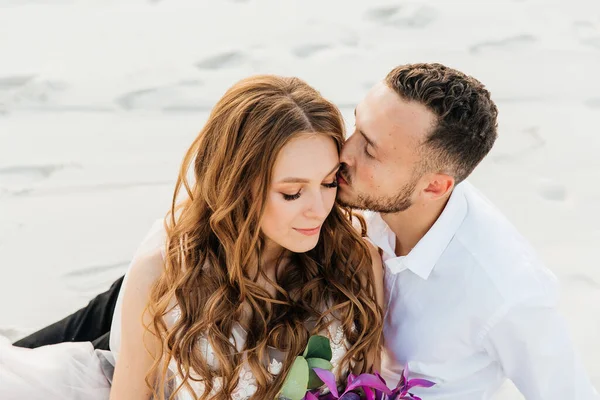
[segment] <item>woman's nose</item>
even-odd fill
[[[305,213],[307,217],[322,220],[326,218],[328,211],[325,204],[325,200],[322,194],[320,193],[317,195],[315,195]]]

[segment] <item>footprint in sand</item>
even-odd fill
[[[535,36],[528,34],[522,34],[493,41],[486,41],[474,44],[475,45],[470,46],[469,51],[472,54],[478,54],[483,51],[493,49],[510,50],[514,50],[520,47],[524,46],[528,46],[538,41]]]
[[[11,343],[16,341],[25,336],[26,336],[26,333],[20,330],[13,328],[0,328],[0,337],[4,337],[8,339]]]
[[[86,295],[90,293],[97,293],[106,290],[115,279],[118,276],[126,271],[129,261],[122,261],[120,262],[88,266],[66,273],[61,276],[64,280],[68,289],[75,293]]]
[[[575,34],[581,44],[600,50],[600,24],[589,21],[577,21],[573,23],[573,29],[575,32]]]
[[[600,108],[600,98],[590,98],[585,101],[585,105],[591,108]]]
[[[8,76],[0,76],[0,115],[4,115],[8,114],[8,109],[10,104],[15,102],[14,96],[14,92],[19,90],[26,85],[35,78],[35,75],[12,75]]]
[[[402,28],[425,28],[435,21],[437,14],[436,10],[434,8],[427,6],[418,6],[415,5],[402,8],[400,12],[393,16],[389,23],[391,25]]]
[[[429,6],[414,4],[407,4],[400,6],[392,6],[375,8],[368,10],[365,14],[365,18],[370,21],[376,22],[385,25],[403,28],[423,28],[431,24],[437,18],[437,13],[435,9]]]
[[[566,187],[562,184],[553,180],[547,179],[543,179],[538,182],[538,186],[537,191],[540,196],[546,200],[557,202],[562,202],[567,199],[568,193]]]
[[[155,94],[160,90],[157,88],[153,88],[149,89],[143,89],[130,92],[117,98],[115,101],[121,108],[128,110],[135,108],[134,106],[137,100],[146,96]]]
[[[198,88],[203,86],[203,82],[199,80],[185,80],[175,84],[132,91],[119,96],[115,101],[121,108],[126,110],[143,109],[160,109],[164,110],[171,109],[199,109]]]
[[[379,7],[368,10],[365,14],[365,18],[370,21],[382,23],[386,23],[400,10],[401,6],[389,6],[385,7]]]
[[[40,166],[21,166],[0,168],[0,187],[12,186],[12,185],[16,184],[20,186],[29,185],[48,178],[56,172],[65,168],[65,165],[42,165]]]
[[[35,75],[12,75],[10,76],[0,76],[0,99],[2,103],[0,106],[0,114],[6,114],[13,105],[22,104],[30,105],[32,104],[37,105],[41,103],[47,103],[53,93],[65,90],[69,86],[64,82],[60,81],[38,80]]]
[[[310,57],[317,53],[321,52],[330,48],[330,46],[325,44],[310,44],[308,45],[300,46],[293,49],[292,52],[297,57],[302,59]]]
[[[359,37],[354,33],[349,33],[343,36],[340,41],[342,45],[349,47],[357,47],[359,44]]]
[[[497,153],[491,156],[491,159],[495,162],[504,164],[511,163],[530,156],[534,152],[544,147],[546,143],[545,140],[540,133],[538,126],[531,126],[521,131],[522,134],[515,138],[518,142],[511,146],[511,152]]]
[[[235,51],[227,52],[205,58],[194,65],[199,69],[206,70],[214,70],[231,67],[237,66],[241,64],[245,61],[247,57],[241,52]]]
[[[565,281],[566,284],[570,283],[578,285],[587,286],[585,287],[596,289],[600,289],[600,284],[592,278],[583,274],[572,274],[564,276],[560,278]]]
[[[186,87],[191,87],[196,88],[203,85],[204,83],[203,81],[196,79],[191,79],[187,80],[178,81],[177,86]]]
[[[15,75],[11,76],[3,76],[5,77],[0,76],[0,90],[6,90],[18,88],[24,86],[35,78],[35,75]]]

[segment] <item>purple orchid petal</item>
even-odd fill
[[[404,369],[400,378],[400,379],[397,384],[395,389],[401,390],[401,389],[405,387],[406,383],[408,380],[407,376],[406,369]]]
[[[352,374],[354,373],[349,373],[348,377],[347,378],[347,386],[351,384],[352,383],[355,378],[356,380],[356,375]]]
[[[364,391],[366,400],[376,400],[376,396],[374,390],[365,386],[361,387]]]
[[[330,391],[335,397],[335,398],[339,398],[339,393],[337,389],[337,385],[336,380],[334,374],[330,371],[319,368],[313,368],[313,370],[319,378],[323,381]]]
[[[351,384],[346,387],[346,391],[350,391],[358,387],[366,387],[376,389],[381,391],[387,394],[391,393],[390,389],[386,385],[378,376],[370,374],[361,374],[353,380]]]
[[[392,390],[388,393],[387,394],[379,390],[375,389],[375,400],[388,400],[390,395],[392,394]],[[374,375],[380,379],[386,386],[387,388],[387,383],[385,380],[378,372],[374,372]]]
[[[407,381],[409,377],[409,373],[410,374],[408,362],[407,362],[404,369],[402,373],[403,378]]]
[[[398,387],[393,390],[392,389],[391,395],[387,396],[391,399],[397,400],[404,399],[408,394],[408,390],[407,390],[403,387]]]
[[[406,386],[406,390],[409,390],[414,387],[424,387],[426,388],[434,386],[435,384],[434,382],[424,379],[412,379],[407,382]]]
[[[384,393],[381,391],[376,389],[375,392],[375,400],[384,400]],[[387,383],[385,380],[378,372],[374,372],[374,375],[380,379],[386,386],[387,388]],[[391,392],[387,394],[386,400],[387,400],[389,396],[392,392],[390,391]]]
[[[303,400],[319,400],[317,396],[314,394],[310,392],[307,392]]]
[[[413,393],[408,393],[407,395],[400,398],[397,400],[422,400],[421,398],[412,394]]]
[[[377,377],[387,386],[387,383],[383,377],[377,372],[376,372],[373,374]]]
[[[344,393],[340,399],[341,400],[360,400],[360,396],[356,393],[352,392],[346,392],[348,393]]]

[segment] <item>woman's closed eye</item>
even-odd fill
[[[334,188],[338,187],[338,183],[336,178],[335,177],[333,181],[328,183],[324,183],[323,186],[327,188]]]
[[[297,193],[293,194],[288,194],[282,193],[284,199],[288,201],[292,201],[298,199],[301,195],[302,190],[299,190]],[[336,187],[337,189],[338,185],[337,179],[334,178],[332,182],[324,183],[322,185],[323,187],[331,189]]]
[[[301,194],[301,190],[300,190],[296,193],[291,195],[283,193],[282,194],[284,199],[288,201],[290,201],[295,200],[299,198]]]

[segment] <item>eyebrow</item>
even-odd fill
[[[304,178],[291,177],[287,177],[278,182],[281,183],[309,183],[309,180]],[[341,164],[337,164],[326,176],[326,177],[330,175],[338,170]]]
[[[369,145],[373,147],[375,149],[379,148],[378,147],[375,142],[360,129],[358,131]],[[355,118],[356,116],[356,109],[355,107],[354,112]]]

